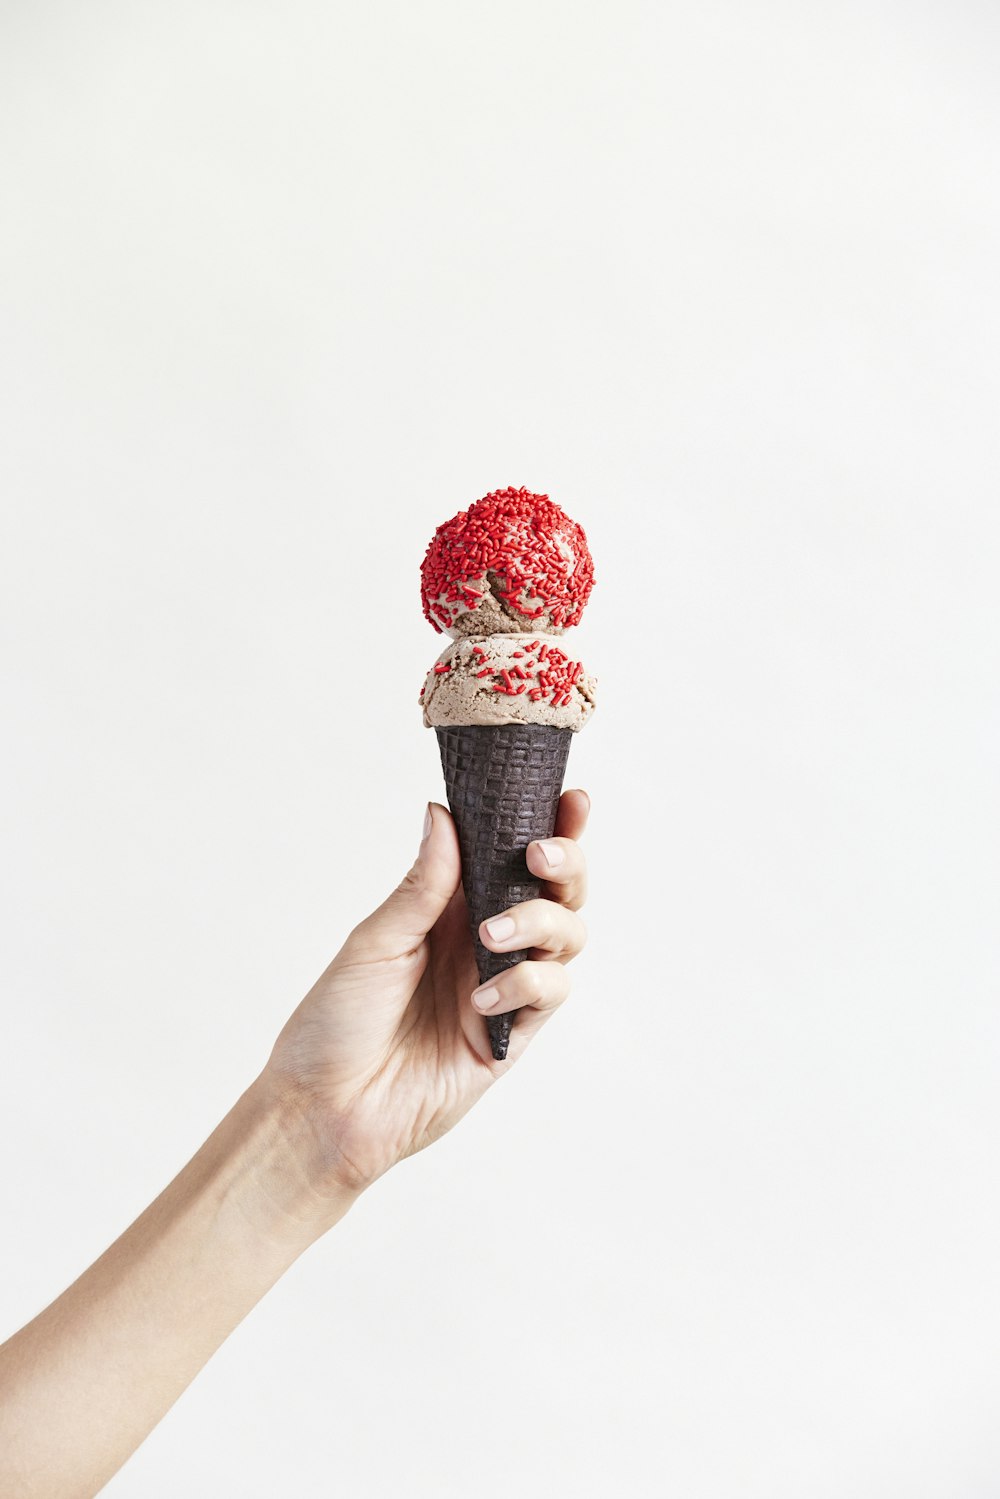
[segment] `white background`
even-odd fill
[[[281,1023],[353,924],[408,867],[440,772],[415,696],[440,643],[421,618],[416,567],[435,524],[493,487],[545,489],[588,529],[599,581],[576,644],[602,686],[599,713],[574,745],[569,778],[593,793],[591,942],[570,1004],[457,1133],[385,1179],[254,1311],[108,1491],[117,1497],[677,1495],[679,1499],[995,1496],[1000,1490],[1000,1276],[997,701],[1000,12],[990,3],[372,3],[6,4],[0,18],[3,733],[2,1330],[13,1331],[92,1260],[178,1169],[257,1072]]]

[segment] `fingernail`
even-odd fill
[[[538,842],[537,846],[540,850],[546,862],[551,869],[559,867],[565,861],[565,852],[558,842],[544,840]]]
[[[499,999],[499,991],[493,986],[475,990],[472,996],[472,1002],[477,1009],[484,1011],[492,1007]]]
[[[514,933],[516,925],[515,921],[509,916],[500,916],[486,922],[486,928],[492,940],[496,942],[502,942],[511,937]]]
[[[432,816],[429,803],[425,812],[422,836],[421,841],[425,841],[431,832],[432,824]]]

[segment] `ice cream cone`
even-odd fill
[[[530,841],[553,836],[572,730],[543,724],[516,722],[503,724],[436,727],[448,799],[459,835],[463,884],[481,984],[526,958],[524,950],[498,954],[488,951],[478,939],[479,923],[513,905],[538,897],[541,882],[529,872],[524,854]],[[496,1061],[505,1059],[514,1014],[487,1017],[492,1053]]]

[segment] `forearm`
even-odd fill
[[[312,1185],[305,1128],[258,1079],[166,1190],[78,1281],[0,1349],[0,1492],[26,1499],[78,1499],[95,1494],[141,1442],[238,1323],[305,1248],[349,1209],[354,1199],[349,1195],[320,1196]]]

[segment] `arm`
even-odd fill
[[[0,1349],[0,1493],[66,1499],[95,1494],[136,1448],[231,1331],[313,1239],[347,1211],[355,1197],[345,1191],[319,1201],[286,1116],[262,1075],[162,1194],[80,1279]]]
[[[575,841],[584,828],[588,804],[583,792],[564,796],[556,838],[544,845],[558,862],[551,867],[540,844],[531,845],[527,859],[549,896],[509,911],[515,929],[498,941],[483,927],[483,943],[497,951],[532,948],[531,957],[492,982],[485,1005],[475,1003],[476,971],[460,886],[457,838],[446,809],[432,807],[417,861],[396,892],[358,928],[286,1024],[263,1071],[186,1167],[114,1245],[50,1306],[0,1348],[0,1492],[26,1499],[85,1499],[98,1491],[142,1441],[233,1329],[300,1254],[346,1213],[363,1190],[394,1163],[443,1135],[514,1061],[569,990],[564,964],[582,947],[583,930],[574,912],[583,899],[583,864]],[[492,1061],[482,1014],[521,1009],[506,1062]]]

